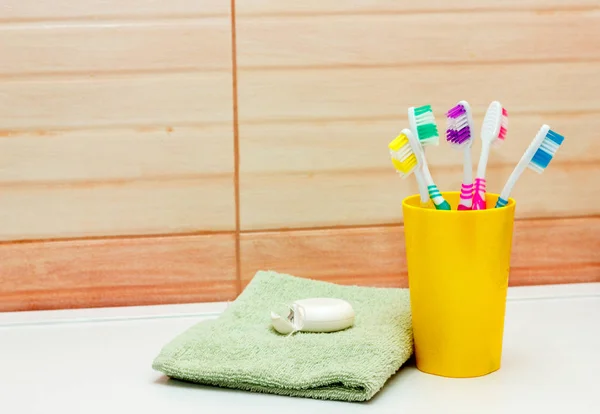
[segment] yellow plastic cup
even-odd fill
[[[416,364],[420,371],[441,376],[458,378],[482,376],[498,370],[501,366],[502,344],[514,221],[515,201],[512,197],[504,208],[494,208],[499,194],[486,193],[487,210],[457,211],[460,192],[442,192],[443,197],[452,205],[452,210],[447,211],[421,206],[419,194],[403,199],[404,226]]]

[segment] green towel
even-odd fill
[[[260,271],[236,300],[216,319],[198,323],[168,343],[154,360],[153,368],[173,378],[201,384],[298,397],[350,401],[365,401],[371,399],[412,354],[412,332],[408,289],[345,286],[272,272]],[[312,297],[325,297],[340,298],[350,302],[356,312],[354,327],[333,333],[310,333],[298,332],[291,336],[280,335],[271,327],[270,312],[279,304]]]

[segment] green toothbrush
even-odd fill
[[[450,204],[444,199],[434,182],[428,167],[423,148],[427,146],[439,146],[439,135],[431,105],[417,107],[410,107],[408,110],[408,116],[411,130],[420,142],[421,146],[420,150],[422,154],[423,163],[422,167],[424,176],[429,194],[437,210],[451,210]]]

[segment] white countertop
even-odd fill
[[[509,288],[502,368],[495,373],[475,379],[449,379],[421,373],[411,363],[401,369],[371,401],[366,403],[347,403],[285,397],[198,386],[169,380],[151,368],[152,361],[162,346],[182,331],[201,320],[215,317],[226,307],[224,303],[10,313],[0,313],[0,413],[19,413],[213,413],[213,408],[242,410],[246,413],[386,413],[490,413],[551,412],[583,413],[600,412],[600,283],[588,284]]]

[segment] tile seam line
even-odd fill
[[[240,294],[242,290],[241,265],[241,233],[240,214],[240,165],[239,161],[240,157],[239,146],[238,97],[237,55],[236,11],[236,5],[235,0],[230,0],[231,38],[232,79],[232,111],[233,133],[234,182],[235,223],[235,247],[237,294]]]

